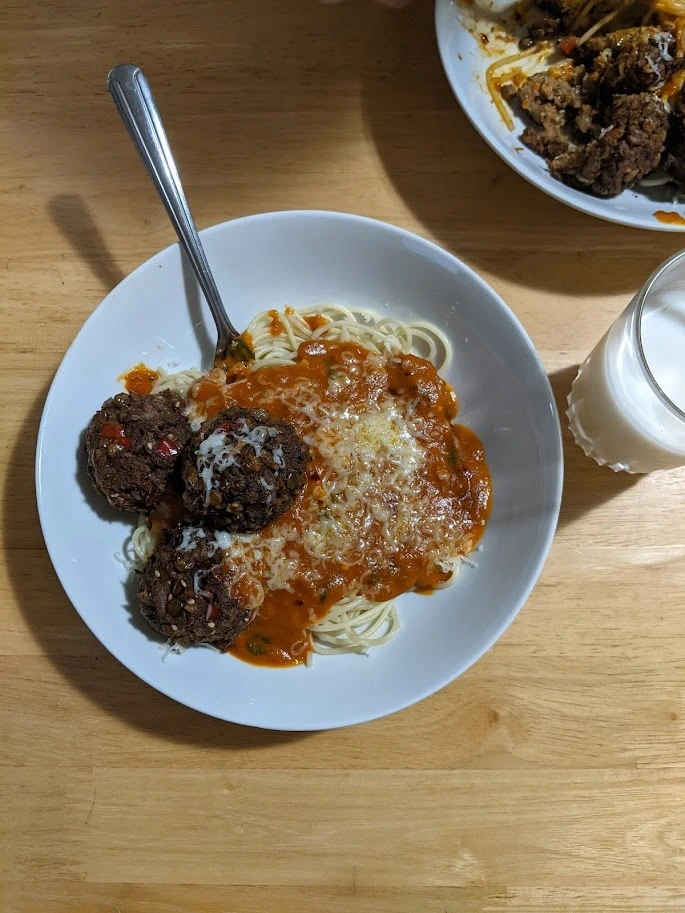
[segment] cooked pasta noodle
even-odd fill
[[[434,326],[422,320],[401,320],[339,305],[324,305],[297,310],[286,308],[284,314],[269,310],[256,316],[244,334],[255,354],[255,368],[295,364],[298,359],[298,348],[307,341],[323,340],[330,343],[355,343],[369,351],[384,356],[397,356],[412,353],[432,362],[439,370],[447,368],[453,354],[447,336]],[[399,618],[393,601],[374,601],[362,595],[354,594],[341,599],[324,618],[310,627],[311,643],[314,652],[324,654],[362,653],[393,638],[399,628]],[[156,536],[142,517],[131,538],[129,551],[134,555],[134,564],[139,570],[154,551]],[[174,374],[161,372],[152,392],[171,389],[185,398],[203,375],[197,370],[185,370]],[[447,556],[440,565],[450,577],[445,583],[451,583],[459,565],[459,557]],[[188,416],[197,428],[204,416],[190,394]],[[241,537],[230,537],[228,553]],[[208,376],[222,376],[222,369],[215,369]],[[231,386],[245,382],[239,379],[232,382]]]
[[[487,68],[485,76],[487,88],[493,102],[508,129],[513,132],[514,126],[514,121],[502,97],[500,85],[502,77],[496,78],[495,74],[505,68],[529,58],[538,57],[542,53],[547,53],[551,47],[547,41],[530,49],[498,59]]]
[[[167,373],[163,368],[158,368],[156,372],[159,376],[153,387],[153,392],[158,393],[168,389],[178,393],[181,397],[185,398],[193,384],[201,377],[203,372],[195,369],[187,369],[172,373]]]

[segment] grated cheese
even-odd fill
[[[190,551],[196,548],[198,539],[204,539],[206,536],[205,532],[202,528],[191,526],[183,528],[182,538],[180,543],[176,548],[177,551],[186,552]]]
[[[302,508],[301,543],[307,555],[322,561],[335,561],[344,569],[360,564],[360,582],[369,560],[387,564],[400,549],[420,543],[423,550],[432,553],[436,566],[454,569],[463,540],[463,532],[453,518],[453,504],[443,511],[422,475],[430,439],[425,421],[417,414],[416,401],[381,392],[361,411],[354,412],[344,403],[329,401],[305,383],[282,390],[280,396],[299,417],[298,432],[313,451],[319,454],[327,470],[314,497]],[[288,521],[287,515],[259,533],[247,535],[216,534],[217,547],[230,552],[231,569],[236,578],[246,577],[262,600],[266,590],[292,590],[296,581],[324,585],[316,565],[288,546],[301,535]],[[229,458],[225,441],[209,444],[205,452],[215,454],[213,466],[221,465]],[[367,545],[372,529],[382,544],[375,556]],[[343,369],[336,372],[336,383],[346,386]],[[272,451],[277,464],[280,447]],[[384,363],[379,355],[377,368]]]
[[[671,62],[673,58],[669,51],[670,38],[671,38],[670,34],[661,31],[654,39],[661,58],[666,62]]]
[[[252,448],[256,457],[260,457],[266,440],[279,434],[278,429],[260,424],[250,430],[245,418],[240,418],[237,430],[218,430],[207,436],[198,447],[196,464],[198,473],[203,481],[205,489],[205,506],[209,504],[211,492],[218,486],[221,473],[237,463],[240,452],[246,447]],[[275,463],[282,469],[285,465],[282,449],[278,446],[273,453]]]

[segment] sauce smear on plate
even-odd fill
[[[671,211],[660,211],[655,211],[654,215],[657,220],[665,224],[672,224],[681,226],[685,226],[685,217],[684,217],[678,213]]]
[[[150,394],[155,384],[159,378],[158,372],[141,363],[132,368],[120,378],[123,382],[126,390],[130,393],[134,393],[146,395]]]

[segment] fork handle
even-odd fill
[[[147,79],[139,67],[131,64],[124,64],[113,67],[108,76],[108,87],[127,130],[160,196],[207,301],[218,331],[217,355],[240,336],[228,317],[209,266],[205,252],[187,202],[162,121]]]

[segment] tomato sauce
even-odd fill
[[[141,362],[127,372],[119,379],[123,381],[126,390],[130,393],[149,395],[152,391],[155,384],[159,378],[158,372],[149,368]]]
[[[665,224],[672,224],[681,226],[685,225],[685,217],[678,213],[671,211],[657,211],[653,214],[657,220]]]
[[[239,365],[234,373],[214,372],[194,385],[190,397],[208,419],[232,405],[266,409],[273,417],[291,422],[301,435],[311,433],[316,423],[287,392],[307,388],[324,406],[336,404],[360,414],[375,409],[373,404],[392,396],[404,404],[411,402],[414,412],[420,419],[425,454],[418,482],[426,517],[439,517],[460,531],[465,555],[475,547],[486,525],[490,503],[490,479],[482,444],[470,429],[453,423],[458,409],[456,396],[431,363],[412,355],[379,359],[357,344],[309,340],[300,346],[296,363],[247,370]],[[296,533],[288,538],[288,554],[306,571],[289,580],[290,589],[265,589],[265,597],[250,628],[240,636],[229,651],[247,662],[270,666],[287,666],[304,662],[310,649],[308,628],[327,614],[332,606],[345,596],[357,592],[375,601],[386,601],[410,590],[429,591],[449,578],[450,574],[437,568],[426,548],[421,529],[387,555],[382,524],[372,521],[361,528],[352,551],[315,558],[305,550],[303,532],[316,509],[326,510],[326,493],[321,482],[330,468],[320,452],[313,450],[306,488],[289,511],[261,533],[266,537],[278,525]],[[413,493],[381,489],[387,509],[395,513],[400,499]],[[340,387],[331,382],[344,373],[345,384]]]
[[[329,322],[327,318],[320,314],[305,316],[304,320],[310,330],[314,331],[328,324]]]
[[[285,328],[281,318],[281,316],[277,310],[270,310],[268,314],[270,318],[270,324],[269,331],[272,336],[277,337],[281,335],[285,332]]]

